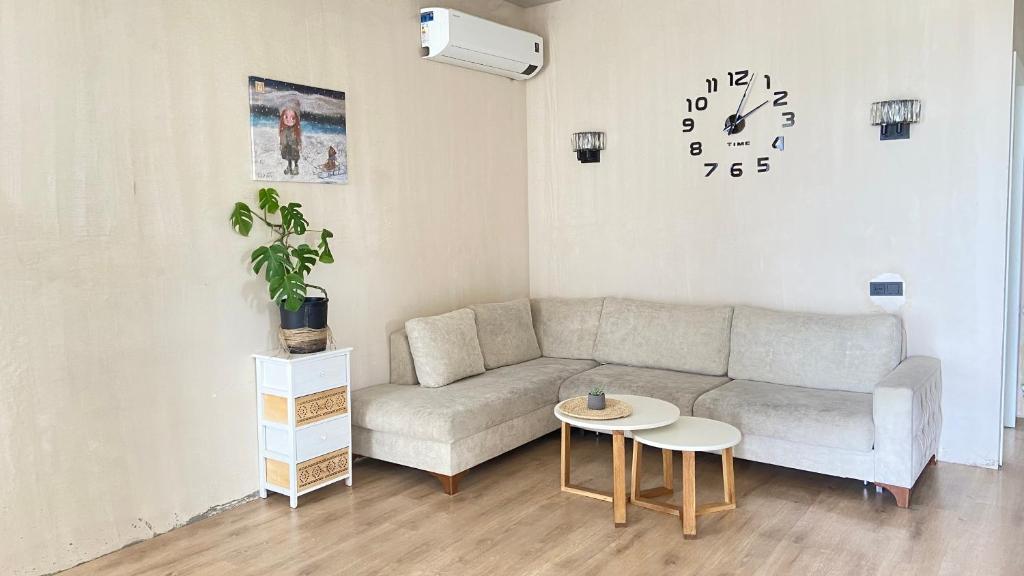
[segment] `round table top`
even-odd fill
[[[630,416],[606,420],[596,420],[579,418],[562,413],[560,407],[565,401],[559,403],[553,410],[558,419],[573,426],[595,431],[631,431],[663,427],[676,421],[680,415],[680,411],[678,407],[668,402],[653,398],[631,395],[608,394],[607,398],[616,399],[626,402],[632,406],[633,411]]]
[[[709,419],[696,417],[681,417],[674,423],[660,428],[644,430],[633,434],[634,439],[647,446],[677,451],[686,451],[690,452],[719,450],[732,447],[739,443],[742,437],[738,429],[727,423]]]

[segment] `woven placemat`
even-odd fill
[[[632,414],[633,409],[631,405],[624,401],[610,398],[606,398],[606,408],[602,410],[592,410],[587,408],[587,396],[581,396],[567,400],[559,406],[559,410],[566,415],[578,418],[594,420],[606,420],[626,417]]]

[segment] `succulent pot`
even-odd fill
[[[327,321],[328,311],[328,299],[324,297],[306,297],[303,303],[297,311],[291,311],[286,309],[283,302],[279,303],[282,341],[290,353],[301,354],[320,352],[326,349],[328,337]]]
[[[606,398],[604,393],[600,394],[601,395],[588,394],[587,401],[587,408],[591,410],[602,410],[606,408]]]

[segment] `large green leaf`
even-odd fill
[[[318,246],[320,252],[319,255],[319,261],[326,264],[334,263],[334,259],[327,240],[333,237],[333,233],[326,229],[322,229],[321,236]]]
[[[303,244],[291,250],[291,254],[295,259],[295,269],[303,275],[308,274],[316,263],[319,256],[318,252],[307,244]]]
[[[268,285],[269,296],[272,301],[277,302],[278,300],[278,296],[282,291],[285,280],[284,275],[279,275],[269,280]]]
[[[266,267],[266,279],[271,282],[276,278],[280,278],[293,269],[293,266],[287,248],[282,244],[276,243],[269,246],[262,246],[253,251],[251,255],[251,261],[253,265],[253,271],[258,275],[262,268]]]
[[[250,208],[245,202],[236,202],[230,216],[231,226],[235,231],[244,236],[248,236],[253,226],[253,216]]]
[[[283,281],[280,285],[280,290],[274,299],[279,301],[284,299],[284,304],[286,309],[293,312],[299,310],[305,299],[306,293],[306,287],[302,274],[296,272],[292,272],[283,276]]]
[[[272,188],[261,188],[258,193],[259,205],[260,209],[272,214],[277,212],[280,205],[278,192]]]
[[[308,221],[299,209],[302,205],[294,202],[282,207],[281,205],[280,210],[282,219],[282,223],[286,229],[297,235],[301,235],[306,232],[308,225]]]

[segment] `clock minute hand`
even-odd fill
[[[727,124],[725,131],[731,134],[732,129],[738,124],[741,112],[749,94],[749,92],[756,76],[752,76],[750,81],[747,84],[740,102],[734,115],[734,120],[731,124]]]
[[[735,116],[739,117],[743,107],[746,101],[749,94],[750,89],[753,83],[753,78],[747,84],[744,93],[738,106],[736,111]]]

